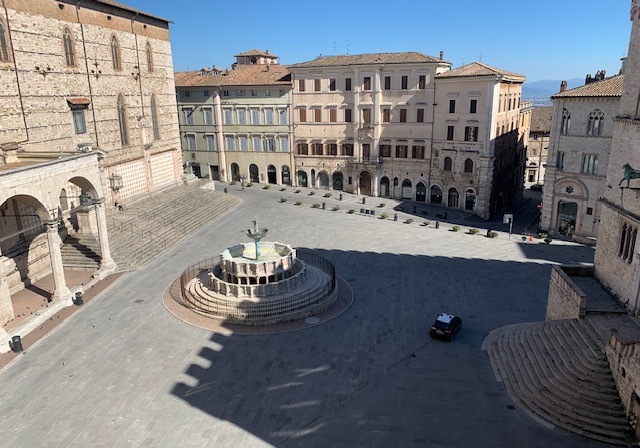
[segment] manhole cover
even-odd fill
[[[320,321],[320,319],[312,316],[305,319],[305,322],[309,324],[318,324]]]
[[[139,300],[135,300],[134,303],[141,303],[145,300],[141,299],[137,299]]]

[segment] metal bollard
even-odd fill
[[[398,215],[396,212],[394,215],[394,221],[398,221]]]
[[[435,228],[438,229],[439,229],[439,221],[436,221],[435,224]]]
[[[80,291],[79,291],[75,293],[75,298],[74,296],[73,302],[76,306],[80,306],[83,305],[83,301],[82,297],[83,293]]]
[[[228,193],[228,189],[226,186],[224,189],[224,193]]]
[[[21,336],[17,335],[16,335],[12,337],[11,342],[11,347],[12,351],[16,353],[24,351],[23,350],[23,348],[21,340]]]
[[[323,210],[326,209],[326,203],[324,202],[322,202],[322,208]]]
[[[343,195],[341,192],[339,195],[339,200],[342,201],[343,199]]]
[[[366,199],[364,196],[362,199],[362,204],[366,204]]]
[[[360,214],[364,214],[365,212],[363,208],[360,209]]]

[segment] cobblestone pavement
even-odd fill
[[[322,199],[308,197],[308,190],[298,192],[229,187],[229,194],[238,195],[244,202],[142,269],[122,276],[116,283],[0,371],[0,414],[4,419],[0,447],[270,447],[469,447],[595,447],[599,444],[541,424],[514,406],[502,384],[497,382],[481,343],[489,331],[504,325],[544,319],[551,263],[592,263],[594,249],[565,242],[538,244],[501,234],[495,239],[451,231],[445,222],[437,229],[403,222],[345,213],[358,199],[348,195],[337,212],[331,210],[336,198],[327,199],[326,210],[310,208]],[[336,265],[337,271],[354,289],[354,302],[346,312],[327,323],[292,332],[268,335],[238,335],[231,332],[215,333],[185,324],[166,311],[160,301],[164,290],[190,265],[219,253],[227,246],[248,240],[243,233],[255,215],[269,231],[266,239],[317,250]],[[429,339],[426,331],[436,313],[446,310],[461,315],[465,324],[452,343]],[[293,206],[295,196],[305,204]],[[278,203],[286,194],[293,199]]]

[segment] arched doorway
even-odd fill
[[[319,188],[324,190],[328,190],[329,188],[329,178],[328,174],[324,171],[323,171],[318,174],[319,182]]]
[[[299,170],[297,173],[298,181],[298,185],[302,187],[308,187],[308,179],[307,174],[304,170]]]
[[[385,176],[381,179],[380,184],[380,196],[383,197],[389,197],[390,189],[390,182],[388,177]]]
[[[342,173],[338,171],[339,172],[334,172],[332,176],[333,184],[333,189],[342,191],[343,189],[343,175]]]
[[[458,208],[459,206],[459,194],[457,189],[455,188],[450,188],[448,192],[448,201],[447,206],[453,208]]]
[[[402,185],[402,199],[411,200],[413,199],[412,184],[410,180],[408,179],[404,179]]]
[[[238,164],[234,163],[232,163],[230,169],[231,167],[231,180],[234,181],[240,181],[240,172]]]
[[[430,203],[435,204],[442,204],[442,189],[438,186],[437,185],[433,185],[430,190]]]
[[[267,170],[267,175],[268,183],[271,184],[277,184],[277,172],[275,166],[271,165],[268,165]]]
[[[360,173],[359,180],[359,190],[361,195],[371,195],[371,174],[367,171],[363,171]]]
[[[475,210],[476,196],[476,192],[472,189],[467,189],[465,192],[465,205],[464,209],[468,211],[472,211]]]
[[[425,184],[422,182],[418,182],[416,186],[416,198],[415,200],[419,202],[426,202],[426,193],[427,189]]]
[[[574,232],[576,225],[578,206],[577,202],[570,202],[560,201],[558,204],[557,227],[559,233],[563,235],[570,235]]]
[[[393,192],[392,196],[393,198],[397,198],[398,196],[399,181],[397,177],[396,176],[393,180]]]
[[[251,164],[249,168],[250,181],[253,183],[259,183],[260,179],[259,178],[259,171],[257,165],[253,164]]]
[[[316,171],[313,169],[311,169],[311,175],[310,184],[312,188],[314,188],[316,184]]]
[[[291,185],[291,181],[290,170],[288,166],[287,165],[283,165],[281,170],[282,184],[287,185]]]

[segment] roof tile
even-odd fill
[[[261,65],[244,65],[240,64],[231,70],[225,70],[217,74],[211,74],[216,72],[203,70],[175,73],[175,83],[176,87],[186,87],[201,86],[205,87],[226,86],[276,85],[291,85],[291,77],[287,67],[279,64]]]
[[[618,75],[599,81],[592,82],[588,84],[561,92],[554,94],[551,98],[584,97],[621,97],[622,93],[624,75]]]
[[[299,68],[326,67],[343,66],[381,64],[397,64],[420,63],[431,63],[438,62],[447,63],[444,60],[418,52],[395,52],[393,53],[376,53],[353,55],[345,55],[321,56],[313,60],[305,62],[289,65],[289,67],[294,69]]]
[[[478,76],[494,76],[499,75],[523,81],[526,79],[524,75],[506,71],[501,69],[490,66],[481,62],[474,62],[460,67],[437,75],[437,78],[473,77]]]

